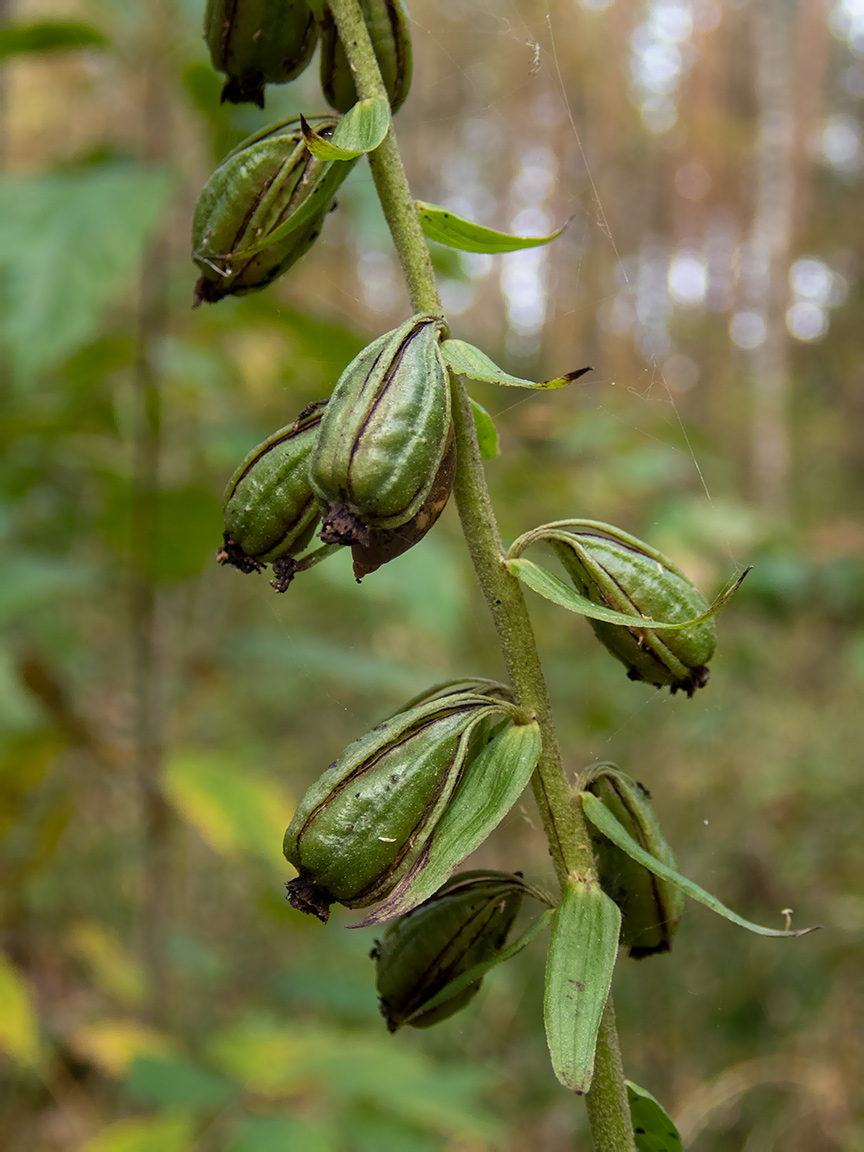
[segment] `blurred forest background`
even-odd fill
[[[241,138],[271,121],[324,110],[315,64],[293,85],[267,89],[267,109],[223,106],[200,32],[204,0],[1,0],[0,5],[0,438],[0,617],[0,1144],[5,1152],[473,1152],[588,1148],[584,1109],[552,1078],[541,1025],[544,954],[539,942],[491,975],[469,1009],[432,1030],[387,1035],[375,1001],[371,930],[344,931],[352,916],[335,913],[327,929],[286,907],[281,837],[297,798],[346,744],[429,683],[459,674],[501,675],[501,662],[451,506],[423,544],[356,586],[341,555],[274,595],[265,578],[216,567],[222,486],[249,448],[329,390],[352,354],[407,316],[408,305],[365,163],[356,166],[311,253],[284,279],[262,293],[192,310],[191,210],[214,164]],[[754,570],[723,617],[709,686],[690,700],[629,682],[582,622],[529,593],[569,771],[610,758],[647,785],[683,871],[747,916],[781,928],[783,908],[824,930],[797,941],[754,938],[691,903],[670,956],[619,963],[614,987],[627,1074],[662,1099],[697,1152],[864,1150],[861,838],[864,662],[864,352],[861,347],[864,5],[844,0],[410,0],[416,60],[413,90],[396,123],[414,194],[500,229],[544,233],[572,218],[556,244],[499,258],[435,251],[451,326],[511,371],[541,379],[591,363],[595,371],[560,393],[475,390],[498,424],[502,453],[486,467],[506,542],[540,522],[576,515],[615,522],[667,552],[712,595],[749,563]],[[536,814],[528,795],[471,862],[553,880]],[[25,29],[44,21],[78,22],[74,36]]]

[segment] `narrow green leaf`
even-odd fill
[[[480,451],[481,459],[485,461],[497,457],[499,450],[497,430],[491,417],[487,410],[473,399],[470,399],[472,411]]]
[[[619,909],[597,884],[570,878],[553,916],[551,937],[547,959],[544,1004],[544,1018],[548,1045],[554,1071],[561,1084],[580,1095],[588,1091],[593,1079],[597,1035],[609,990],[618,949],[621,917]]]
[[[87,47],[103,48],[108,45],[108,39],[103,33],[85,23],[70,21],[47,21],[24,24],[6,24],[0,28],[0,59],[24,53],[36,53]]]
[[[351,160],[376,149],[384,139],[391,122],[389,103],[385,96],[379,96],[358,102],[342,117],[334,130],[330,139],[326,139],[312,129],[301,115],[301,127],[306,144],[312,154],[322,160]]]
[[[555,389],[568,385],[592,369],[587,367],[566,374],[561,377],[539,383],[513,376],[503,371],[481,350],[462,340],[449,339],[442,342],[440,347],[446,363],[455,374],[464,376],[472,382],[491,383],[503,386],[520,387],[535,389]]]
[[[527,784],[539,759],[542,746],[539,726],[534,722],[524,725],[510,724],[487,744],[470,764],[437,825],[429,847],[390,895],[371,913],[350,927],[364,927],[383,923],[407,912],[434,894],[456,867],[488,837],[519,797]]]
[[[283,239],[321,209],[323,205],[329,203],[355,161],[351,160],[334,160],[326,163],[303,201],[293,213],[280,225],[271,231],[262,239],[242,249],[223,254],[217,254],[199,251],[194,254],[198,256],[206,256],[215,261],[227,261],[247,258],[262,251]]]
[[[417,1013],[405,1019],[404,1023],[408,1023],[417,1014],[425,1013],[452,998],[482,978],[491,970],[500,964],[512,958],[524,949],[552,920],[554,910],[548,909],[523,933],[519,937],[489,960],[478,963],[451,981],[434,996],[417,1009]]]
[[[676,1127],[663,1108],[653,1095],[628,1079],[626,1083],[636,1146],[639,1152],[682,1152],[681,1139]]]
[[[441,207],[417,200],[415,202],[424,234],[430,239],[458,250],[482,253],[505,253],[547,244],[559,236],[566,228],[567,224],[552,234],[544,237],[529,237],[517,236],[493,230],[464,219]]]
[[[769,929],[753,923],[739,916],[697,885],[657,859],[638,845],[598,798],[584,791],[581,795],[583,809],[586,816],[595,827],[632,858],[655,874],[679,887],[684,893],[730,921],[757,934],[772,937],[798,937],[819,929],[820,925],[794,930]]]
[[[676,630],[688,628],[715,615],[723,608],[734,593],[746,574],[739,578],[734,585],[719,596],[705,613],[684,622],[673,622],[655,621],[647,617],[626,615],[595,603],[582,595],[543,568],[522,557],[506,560],[506,567],[525,584],[550,601],[584,616],[616,624],[653,630]]]

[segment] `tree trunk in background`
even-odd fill
[[[764,341],[749,353],[749,371],[752,387],[752,467],[756,501],[763,510],[783,519],[789,512],[789,440],[787,407],[789,387],[788,336],[785,324],[795,191],[795,127],[791,83],[791,51],[792,29],[798,7],[796,0],[766,0],[752,13],[756,45],[759,132],[756,165],[756,203],[748,248],[750,266],[747,289],[749,307],[763,316],[767,327]]]

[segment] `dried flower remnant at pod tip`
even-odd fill
[[[257,572],[268,563],[273,565],[278,579],[286,588],[297,566],[292,558],[304,550],[311,540],[320,518],[320,508],[308,482],[308,459],[316,441],[325,401],[308,405],[292,424],[275,432],[249,453],[229,480],[224,497],[224,541],[217,553],[219,563],[232,565],[244,573]]]
[[[332,197],[356,161],[322,161],[313,156],[305,143],[299,116],[267,128],[246,139],[226,156],[213,173],[202,192],[193,216],[192,255],[202,273],[195,287],[195,307],[202,302],[215,303],[227,296],[262,289],[286,272],[313,245],[334,202]],[[320,135],[328,139],[339,119],[335,116],[307,117],[308,124]],[[297,226],[260,251],[253,250],[293,217]]]
[[[338,380],[321,424],[317,445],[310,462],[310,481],[325,509],[320,537],[326,543],[359,545],[366,550],[373,545],[372,531],[399,529],[413,519],[425,504],[435,484],[449,442],[451,423],[449,378],[439,347],[439,337],[445,327],[438,317],[418,315],[373,342],[348,365]]]
[[[208,0],[204,20],[204,34],[214,68],[228,76],[221,95],[221,102],[252,103],[264,108],[265,83],[286,83],[297,77],[310,64],[318,38],[318,27],[312,12],[305,0]]]
[[[285,834],[283,849],[286,859],[298,869],[299,876],[287,884],[289,901],[295,909],[314,914],[325,922],[334,901],[351,908],[363,908],[385,899],[401,883],[422,870],[436,827],[473,762],[492,734],[487,721],[491,716],[506,717],[516,710],[504,701],[468,692],[437,698],[397,714],[348,747],[303,797]]]
[[[555,552],[579,592],[594,603],[628,615],[677,623],[693,619],[709,610],[708,602],[696,586],[668,557],[642,541],[610,525],[587,520],[558,521],[530,535],[546,541]],[[670,688],[672,694],[682,689],[689,697],[709,679],[707,664],[716,649],[716,629],[712,618],[679,630],[643,629],[592,619],[588,620],[601,643],[626,666],[628,678]]]
[[[409,16],[402,0],[360,0],[360,6],[393,114],[399,109],[408,95],[413,69],[413,54]],[[329,106],[344,114],[356,103],[358,98],[352,69],[340,39],[330,10],[325,5],[321,31],[320,77],[322,90]]]
[[[465,1007],[480,990],[482,978],[431,1008],[423,1008],[452,981],[476,965],[502,952],[527,889],[519,874],[488,871],[453,875],[432,897],[392,923],[370,954],[376,963],[376,981],[381,1010],[391,1034],[404,1025],[426,1028],[446,1019]]]
[[[637,959],[669,951],[683,910],[684,896],[679,887],[650,872],[588,823],[602,890],[615,901],[621,912],[621,944],[630,947],[629,955]],[[574,796],[587,789],[598,798],[638,845],[667,867],[678,870],[674,854],[663,835],[650,802],[650,794],[644,786],[611,764],[593,765],[581,773],[576,782]]]

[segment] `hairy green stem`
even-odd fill
[[[548,694],[532,627],[519,582],[504,566],[502,543],[485,479],[470,402],[462,378],[452,377],[453,413],[457,446],[457,469],[454,492],[469,552],[497,632],[512,683],[522,707],[539,721],[543,750],[532,783],[560,884],[571,874],[587,878],[597,877],[582,809],[572,804],[560,757]],[[369,158],[375,184],[399,257],[415,311],[442,315],[442,306],[430,258],[391,124],[384,141]],[[598,1152],[635,1152],[626,1093],[610,995],[598,1040],[594,1083],[586,1098],[595,1146]],[[357,91],[362,99],[386,93],[358,0],[328,0],[355,76]]]

